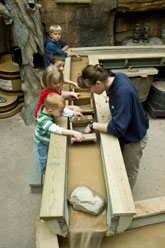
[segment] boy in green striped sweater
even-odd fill
[[[51,133],[56,133],[62,135],[67,135],[74,136],[78,142],[80,142],[84,140],[84,135],[81,133],[73,130],[69,130],[61,127],[55,124],[55,121],[56,117],[64,116],[67,117],[74,116],[72,115],[78,116],[82,116],[81,112],[76,112],[69,109],[65,108],[65,101],[63,97],[62,96],[55,93],[49,93],[45,99],[44,104],[45,105],[42,105],[37,115],[37,124],[35,130],[34,136],[34,140],[36,148],[37,157],[38,159],[39,167],[41,174],[45,174],[46,165],[47,159],[50,136]]]

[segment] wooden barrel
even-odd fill
[[[152,85],[148,99],[149,102],[155,110],[161,111],[165,112],[165,81],[156,81],[158,82],[154,82]]]
[[[0,89],[7,91],[12,91],[17,92],[21,91],[21,79],[20,74],[19,67],[18,65],[14,65],[11,60],[10,60],[2,63],[0,63]]]
[[[145,78],[138,77],[130,78],[132,83],[133,83],[136,88],[137,89],[140,100],[142,102],[146,101],[147,98],[152,84],[153,78],[153,76],[149,76]]]

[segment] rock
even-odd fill
[[[79,210],[90,214],[93,215],[97,215],[102,212],[103,208],[104,210],[105,204],[106,202],[104,198],[102,197],[97,193],[85,186],[79,186],[75,188],[70,195],[69,199],[68,200],[75,210]]]

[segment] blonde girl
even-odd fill
[[[64,80],[63,73],[60,71],[59,71],[57,67],[53,65],[46,68],[42,75],[41,81],[41,85],[42,89],[41,89],[37,106],[34,114],[34,118],[37,119],[37,114],[42,104],[43,106],[44,102],[44,101],[46,97],[49,93],[55,93],[62,96],[64,99],[68,99],[69,97],[73,97],[78,98],[79,94],[80,93],[70,92],[66,92],[62,91],[63,83],[64,85]],[[68,108],[77,112],[81,112],[81,110],[79,107],[75,106],[66,106],[66,108]]]

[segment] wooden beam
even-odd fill
[[[83,142],[87,142],[91,141],[92,142],[96,142],[97,140],[97,138],[96,133],[91,133],[89,134],[83,134],[85,138]],[[75,138],[73,136],[71,139],[71,144],[76,143],[77,142]],[[74,128],[73,129],[74,131]]]
[[[165,47],[164,45],[162,46],[123,46],[119,46],[113,47],[115,46],[103,47],[95,47],[73,48],[72,51],[75,52],[79,53],[80,56],[88,56],[95,55],[97,60],[104,64],[105,67],[110,69],[115,68],[123,68],[131,66],[141,67],[156,66],[165,66]]]
[[[50,232],[46,225],[45,225],[44,221],[37,218],[34,223],[35,234],[35,238],[36,248],[59,248],[58,240],[56,235]]]
[[[130,68],[126,69],[112,69],[113,74],[114,73],[121,72],[125,74],[129,77],[131,78],[132,77],[143,77],[141,78],[146,77],[151,75],[155,75],[158,74],[158,70],[156,68],[150,67],[148,68],[136,68],[128,69]]]
[[[83,123],[87,123],[87,124],[91,121],[93,120],[93,116],[91,115],[84,115],[82,116],[74,116],[70,118],[70,122],[74,123],[75,124]]]
[[[76,52],[77,51],[98,51],[103,52],[103,50],[118,51],[124,51],[135,50],[133,51],[138,50],[143,50],[145,49],[147,51],[161,51],[165,52],[165,45],[155,45],[151,46],[101,46],[97,47],[99,46],[93,47],[75,47],[70,49],[70,51]]]
[[[43,190],[42,200],[41,204],[40,217],[44,218],[51,217],[64,217],[65,191],[66,193],[66,176],[67,148],[67,140],[66,136],[64,136],[56,134],[51,134],[47,164],[46,170],[45,179]],[[61,117],[58,121],[58,125],[65,127],[67,127],[67,118]]]
[[[54,2],[59,3],[79,3],[77,4],[82,3],[84,3],[82,4],[88,3],[88,4],[92,2],[92,0],[57,0]]]
[[[135,202],[136,211],[136,215],[133,218],[133,220],[128,229],[132,229],[148,225],[160,223],[165,222],[165,196],[161,197],[160,197],[144,200]]]
[[[158,215],[149,216],[144,218],[134,219],[128,229],[130,230],[131,229],[137,228],[150,225],[161,223],[164,223],[165,221],[165,214],[156,214]]]
[[[151,216],[159,214],[165,214],[165,196],[161,197],[160,197],[144,200],[140,201],[136,201],[135,203],[136,211],[136,215],[132,218],[135,219],[142,218]]]
[[[121,233],[125,231],[130,225],[132,221],[132,216],[120,216],[118,220],[117,226],[116,233]]]
[[[43,190],[41,205],[40,214],[40,218],[46,219],[51,218],[57,222],[58,222],[61,229],[61,234],[64,230],[65,234],[68,226],[69,216],[68,217],[67,196],[66,197],[67,189],[67,152],[68,154],[67,147],[67,136],[64,136],[56,134],[51,134],[46,170],[44,185]],[[64,117],[59,117],[61,118],[57,118],[56,124],[62,127],[67,128],[68,124],[68,120]],[[66,78],[69,79],[70,77],[70,59],[68,59],[66,63],[68,64],[64,73]],[[56,232],[59,233],[58,227]]]
[[[141,51],[133,52],[127,51],[129,52],[118,52],[118,53],[116,52],[107,54],[106,52],[106,54],[102,53],[101,55],[99,54],[100,55],[95,55],[97,60],[99,61],[100,60],[111,60],[124,59],[137,58],[135,59],[142,58],[163,58],[165,57],[165,53],[161,51],[156,53],[157,52],[153,53],[155,52],[150,53],[146,51],[147,52]]]
[[[32,158],[31,167],[30,171],[29,184],[31,188],[31,192],[34,193],[42,193],[43,185],[43,181],[41,179],[41,174],[39,169],[37,155],[34,147],[32,154]]]

